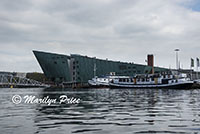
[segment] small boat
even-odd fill
[[[109,75],[111,76],[97,77],[96,75],[93,79],[92,77],[92,80],[88,80],[88,84],[93,87],[109,87],[110,86],[110,82],[114,80],[112,79],[116,79],[120,77],[121,78],[125,78],[123,79],[127,78],[126,79],[130,77],[128,76],[113,76]]]
[[[169,88],[186,89],[191,88],[194,82],[190,80],[190,79],[185,76],[181,75],[177,76],[173,75],[167,75],[155,74],[151,74],[149,75],[137,75],[133,77],[124,78],[122,77],[113,78],[110,82],[109,84],[111,88]]]
[[[92,78],[92,80],[88,80],[88,84],[91,86],[96,87],[105,86],[109,86],[109,78],[107,77],[103,78],[105,77],[100,78],[96,76],[97,77]]]

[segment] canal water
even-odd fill
[[[46,89],[38,88],[18,89],[0,88],[0,133],[3,134],[72,134],[123,134],[134,134],[157,133],[166,134],[164,133],[200,134],[200,90],[196,89],[192,90],[157,89],[92,89]],[[26,99],[32,95],[32,100],[27,101]],[[60,104],[61,98],[66,101]],[[53,99],[52,103],[46,103]],[[62,98],[64,95],[65,99]]]

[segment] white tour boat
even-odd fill
[[[148,75],[135,75],[134,77],[130,77],[126,78],[122,77],[112,78],[114,79],[110,80],[109,84],[111,88],[147,88],[182,88],[191,88],[194,82],[190,80],[190,79],[186,77],[186,74],[181,74],[176,76],[174,75],[167,75],[155,74],[152,74]]]

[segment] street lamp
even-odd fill
[[[176,65],[177,71],[179,68],[179,66],[178,63],[179,65],[178,61],[179,63],[178,58],[178,53],[180,50],[181,49],[177,49],[173,50],[176,52]]]

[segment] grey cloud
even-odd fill
[[[13,0],[15,1],[11,0],[1,0],[0,3],[0,10],[5,10],[9,12],[13,12],[18,11],[16,12],[27,10],[31,7],[32,4],[31,1],[25,0]]]
[[[174,67],[174,48],[180,48],[181,50],[180,55],[181,61],[187,69],[189,66],[188,59],[193,56],[193,57],[198,56],[197,52],[200,40],[199,34],[200,28],[199,24],[200,18],[200,13],[192,11],[185,6],[188,2],[187,0],[156,0],[149,2],[149,0],[100,0],[102,1],[86,0],[82,1],[78,0],[56,1],[58,0],[32,0],[28,1],[22,0],[16,1],[4,0],[0,2],[0,45],[5,49],[1,49],[0,54],[0,62],[4,64],[0,66],[0,70],[33,71],[41,71],[37,62],[32,53],[32,49],[66,54],[75,53],[103,58],[108,58],[114,60],[126,61],[145,64],[144,60],[145,60],[147,54],[151,53],[155,54],[156,65],[167,67],[171,64],[171,67]],[[9,58],[9,60],[5,60],[5,56]],[[16,63],[16,67],[12,65]]]

